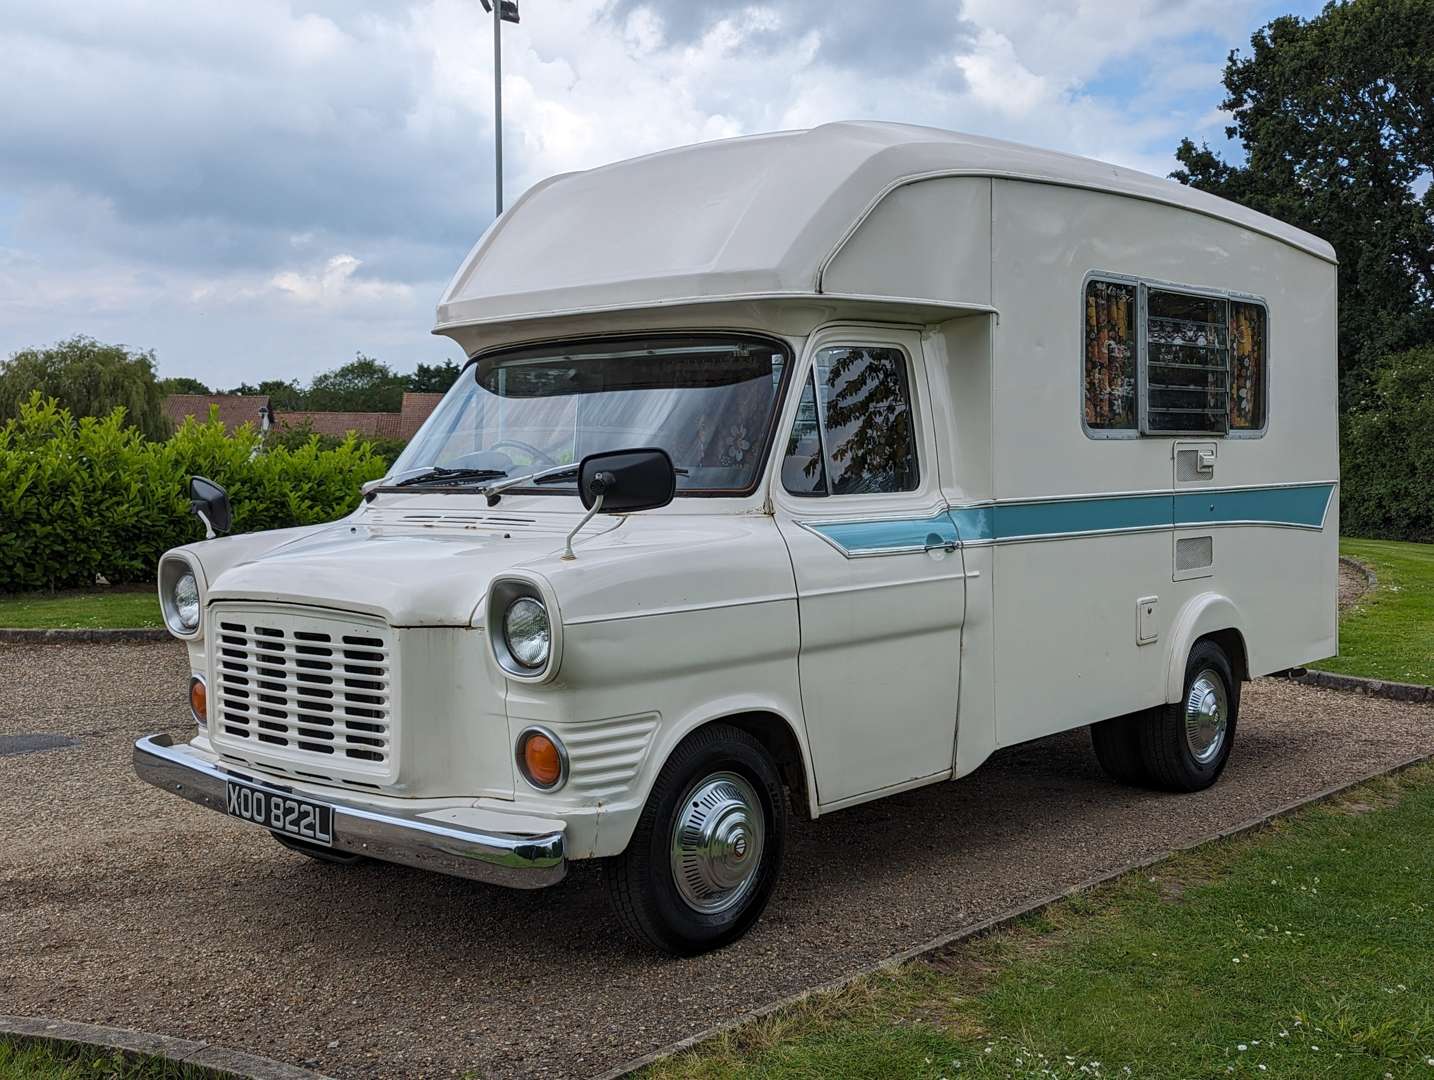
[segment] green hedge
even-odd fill
[[[1350,408],[1342,420],[1341,531],[1346,535],[1372,538],[1434,542],[1434,346],[1386,356],[1377,365],[1368,399]]]
[[[124,425],[122,408],[105,417],[74,418],[52,400],[42,401],[37,394],[0,431],[0,592],[91,585],[99,574],[112,583],[152,581],[159,556],[168,548],[203,538],[203,528],[188,508],[187,479],[202,474],[225,486],[231,497],[235,533],[327,522],[355,508],[362,483],[383,475],[387,463],[353,436],[332,449],[321,449],[316,438],[296,448],[278,447],[258,452],[259,436],[248,424],[231,433],[214,417],[202,424],[190,419],[166,442],[150,442]]]

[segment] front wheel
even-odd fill
[[[615,909],[630,931],[669,954],[690,955],[720,947],[743,935],[762,913],[777,883],[783,859],[787,821],[785,794],[774,762],[759,741],[745,731],[725,725],[713,725],[695,732],[680,744],[659,773],[626,851],[606,861],[603,874]]]

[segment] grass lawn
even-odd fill
[[[8,594],[0,595],[0,627],[56,629],[158,628],[163,626],[157,595],[153,587],[113,587],[93,590]]]
[[[1379,584],[1342,617],[1340,624],[1340,656],[1311,665],[1323,670],[1393,681],[1434,684],[1434,544],[1345,539],[1340,544],[1341,553],[1374,568]]]
[[[7,1080],[205,1080],[219,1075],[209,1071],[154,1059],[132,1060],[112,1052],[67,1047],[31,1041],[0,1038],[0,1078]]]
[[[934,962],[916,961],[833,994],[819,995],[650,1068],[644,1075],[657,1078],[978,1077],[1072,1078],[1125,1077],[1370,1078],[1434,1077],[1434,767],[1426,766],[1363,786],[1334,803],[1310,809],[1256,834],[1210,845],[1070,900],[983,939],[959,944]]]

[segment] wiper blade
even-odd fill
[[[507,475],[506,470],[474,468],[447,468],[435,465],[430,471],[407,477],[387,486],[391,488],[398,488],[430,483],[436,481],[483,481],[501,478]]]
[[[469,481],[476,482],[493,480],[505,476],[504,470],[467,468],[453,469],[437,466],[425,471],[388,483],[378,482],[364,489],[363,496],[366,502],[371,502],[378,494],[398,491],[409,488],[429,487],[437,490],[456,489],[461,483]]]

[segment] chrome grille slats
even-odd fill
[[[396,774],[393,715],[395,664],[390,630],[384,625],[329,613],[217,605],[211,628],[213,697],[211,736],[220,751],[248,759],[271,762],[280,768],[342,782],[392,780]]]

